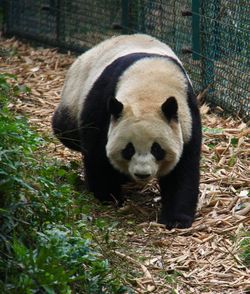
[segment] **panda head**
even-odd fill
[[[114,168],[132,178],[136,181],[147,181],[155,177],[161,177],[169,173],[175,167],[179,160],[183,149],[183,139],[180,124],[178,120],[178,105],[175,97],[168,97],[164,103],[159,108],[157,113],[146,114],[142,116],[134,116],[129,106],[124,105],[116,99],[111,99],[108,107],[111,118],[107,141],[106,149],[107,157]]]

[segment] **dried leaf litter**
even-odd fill
[[[141,273],[140,277],[134,279],[133,286],[136,293],[169,293],[174,290],[178,293],[245,293],[250,286],[250,269],[245,266],[240,257],[240,245],[244,232],[249,231],[250,221],[250,200],[249,196],[250,176],[249,160],[250,150],[250,130],[245,122],[231,117],[224,118],[211,111],[207,105],[202,105],[201,109],[203,124],[203,144],[202,149],[200,198],[196,220],[191,229],[166,231],[162,225],[157,224],[157,212],[149,210],[138,202],[131,200],[120,211],[124,213],[131,213],[124,218],[138,218],[138,222],[126,228],[122,228],[124,232],[124,244],[113,253],[122,261],[126,260],[134,270]],[[59,54],[56,49],[35,48],[14,38],[8,39],[0,38],[0,72],[15,74],[20,85],[26,85],[31,89],[31,93],[21,94],[15,103],[10,104],[10,108],[27,115],[30,123],[36,127],[39,132],[51,134],[51,117],[55,108],[59,101],[65,74],[75,57],[70,54]],[[47,147],[49,155],[65,160],[80,159],[79,155],[66,149],[58,141],[54,140]],[[150,195],[152,204],[152,198],[157,200],[159,196],[157,184],[153,182],[142,190],[138,195]],[[126,189],[128,194],[132,190],[129,185]]]

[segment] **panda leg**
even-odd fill
[[[123,204],[123,199],[121,195],[121,179],[119,175],[112,167],[107,160],[102,160],[104,159],[97,160],[97,157],[91,156],[86,156],[85,154],[84,159],[85,177],[88,188],[94,195],[99,200],[104,203],[107,202],[116,202],[119,206]],[[94,159],[96,160],[91,160]]]
[[[161,191],[162,201],[162,208],[159,222],[166,225],[167,228],[170,229],[175,227],[180,228],[187,228],[191,226],[195,215],[199,191],[199,165],[200,151],[192,149],[191,143],[190,146],[186,146],[180,161],[173,171],[168,175],[160,179],[159,183]]]

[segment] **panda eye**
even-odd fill
[[[162,160],[165,156],[166,152],[161,147],[158,143],[154,142],[152,146],[151,147],[151,152],[153,156],[154,156],[157,161],[158,161]]]
[[[122,157],[127,160],[130,160],[135,153],[135,149],[132,143],[128,143],[125,148],[126,149],[123,149],[121,153],[122,153]]]

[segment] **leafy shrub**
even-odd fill
[[[250,231],[249,231],[244,234],[240,246],[241,244],[241,258],[247,267],[250,268]]]
[[[79,293],[128,293],[128,289],[124,287],[111,269],[108,262],[98,251],[98,247],[93,249],[91,233],[88,229],[87,217],[79,204],[88,201],[88,195],[79,195],[74,186],[77,180],[76,167],[73,162],[66,165],[54,160],[48,159],[42,150],[46,142],[33,131],[29,127],[26,120],[22,117],[9,111],[8,106],[10,100],[21,91],[28,91],[25,87],[15,85],[16,81],[14,76],[0,74],[0,196],[0,293],[72,293],[72,291]],[[12,83],[7,82],[11,79]]]

